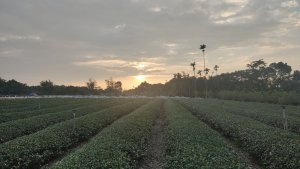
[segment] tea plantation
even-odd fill
[[[284,109],[279,105],[273,104],[206,99],[178,98],[67,98],[40,98],[38,99],[12,99],[0,100],[0,169],[35,169],[39,168],[72,169],[141,169],[149,168],[174,169],[236,169],[255,168],[278,169],[300,169],[300,117],[299,106],[288,106]]]

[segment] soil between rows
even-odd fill
[[[152,129],[150,138],[148,142],[148,145],[146,153],[144,157],[141,161],[138,168],[141,169],[161,169],[164,167],[165,163],[166,147],[167,147],[165,129],[166,123],[166,119],[165,112],[161,109],[160,115],[159,116],[155,121]]]

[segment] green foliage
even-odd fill
[[[97,133],[102,129],[110,124],[117,119],[131,112],[146,102],[146,100],[129,100],[129,103],[107,109],[78,118],[60,123],[54,125],[38,132],[15,139],[4,143],[0,145],[0,168],[23,168],[40,168],[44,164],[49,161],[53,158],[58,156],[62,154],[67,150],[71,148],[81,142],[89,138]]]
[[[300,94],[295,92],[285,92],[281,91],[271,92],[258,92],[240,91],[221,91],[217,93],[210,93],[210,97],[217,98],[229,100],[251,101],[262,102],[271,103],[286,104],[295,105],[299,105],[300,103]]]
[[[40,130],[56,123],[68,120],[73,118],[73,114],[75,111],[76,115],[76,118],[94,112],[98,111],[97,112],[101,110],[115,105],[119,105],[128,101],[124,99],[117,100],[105,99],[104,99],[100,101],[100,102],[89,105],[82,105],[82,106],[75,109],[71,109],[54,113],[45,114],[29,118],[12,121],[5,123],[1,123],[0,126],[0,143],[8,141],[20,136],[27,135]]]
[[[211,106],[217,108],[221,111],[222,105],[223,107],[224,109],[222,110],[232,113],[240,115],[249,117],[256,120],[260,121],[271,126],[279,128],[283,128],[283,120],[282,109],[280,105],[252,102],[225,101],[223,99],[224,106],[220,102],[222,101],[218,100],[208,99],[210,100],[204,100],[198,103],[199,106],[203,104],[205,104],[205,106]],[[287,114],[288,128],[289,130],[297,133],[300,134],[300,112],[297,112],[297,107],[295,106],[287,106],[286,113]]]
[[[300,136],[296,134],[277,128],[272,127],[260,122],[247,117],[230,113],[219,108],[215,106],[205,106],[205,104],[200,105],[195,102],[181,99],[180,102],[190,110],[196,114],[200,118],[214,128],[218,130],[228,137],[233,140],[241,146],[244,150],[248,152],[258,160],[262,164],[269,169],[275,169],[280,168],[291,169],[300,168]]]
[[[222,136],[192,115],[191,113],[181,106],[170,101],[166,102],[165,110],[167,115],[168,125],[167,129],[168,141],[168,148],[166,169],[185,169],[208,168],[221,168],[225,169],[230,168],[247,168],[244,162],[240,161],[237,156],[237,155],[233,153],[223,140]]]
[[[105,169],[115,168],[130,169],[136,168],[138,162],[141,158],[145,152],[146,145],[146,141],[150,134],[153,122],[158,116],[162,104],[162,100],[156,100],[145,105],[136,110],[127,116],[117,121],[110,126],[106,128],[94,138],[94,139],[81,149],[64,158],[53,167],[57,169],[59,168],[64,169],[69,168],[76,169],[74,168],[83,169],[94,169],[98,168]]]
[[[0,114],[0,121],[1,123],[19,119],[22,119],[35,116],[40,115],[51,113],[55,113],[60,111],[64,111],[77,108],[81,106],[92,104],[94,101],[83,99],[84,100],[78,99],[80,100],[75,100],[68,102],[61,102],[56,101],[56,103],[52,104],[52,107],[47,107],[39,109],[39,103],[37,104],[33,107],[29,109],[18,109],[18,111],[14,112],[14,110],[10,112]]]
[[[49,80],[44,80],[46,81],[41,81],[40,84],[40,89],[41,87],[40,94],[45,95],[49,95],[53,92],[54,86],[53,82]]]

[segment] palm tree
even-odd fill
[[[205,78],[207,76],[210,70],[209,68],[205,68],[204,73],[205,71]]]
[[[195,78],[195,65],[196,65],[195,61],[191,63],[190,66],[192,66],[194,75]]]
[[[205,55],[204,54],[206,46],[207,45],[204,44],[200,45],[200,50],[202,50],[203,54],[204,66],[203,70],[205,70],[206,66],[205,68]]]
[[[194,75],[194,95],[196,98],[196,80],[195,69],[195,65],[196,65],[195,61],[190,64],[192,66]]]
[[[205,68],[204,73],[205,71],[205,80],[204,78],[205,86],[205,98],[209,97],[208,96],[207,91],[207,76],[210,70],[209,68]]]
[[[198,70],[197,74],[198,74],[200,78],[202,75],[202,70]]]
[[[216,65],[214,67],[215,72],[216,70],[216,74],[217,76],[217,72],[219,68],[219,67],[220,66]]]
[[[200,50],[202,50],[204,63],[204,67],[203,71],[206,72],[205,69],[206,71],[205,62],[205,52],[204,54],[206,46],[207,45],[203,44],[201,45],[200,46]],[[207,73],[205,73],[205,80],[204,78],[205,84],[205,92],[206,90],[205,94],[205,98],[207,98],[207,92],[206,77]]]

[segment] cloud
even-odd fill
[[[116,29],[121,30],[125,28],[126,26],[126,24],[120,24],[113,27]]]
[[[126,66],[127,62],[123,60],[93,60],[89,61],[85,61],[77,62],[73,63],[76,65],[83,66],[91,66],[96,65],[96,66],[113,67],[122,67]]]
[[[41,37],[40,36],[32,35],[5,35],[1,36],[0,34],[0,42],[15,41],[21,40],[25,40],[40,41],[41,39]]]
[[[151,8],[150,7],[150,11],[155,12],[161,12],[166,9],[166,7],[156,6]]]
[[[139,72],[145,74],[147,74],[157,72],[161,72],[165,70],[164,66],[166,64],[153,62],[154,57],[153,58],[148,60],[152,60],[152,62],[148,61],[131,61],[116,59],[103,59],[91,60],[74,62],[74,65],[79,66],[94,67],[99,69],[103,69],[110,72],[121,73],[127,72],[125,71],[128,70],[132,71],[132,69],[135,69],[134,73]]]
[[[285,7],[292,8],[299,7],[299,2],[298,4],[297,0],[288,0],[281,3],[282,8],[283,7]]]
[[[197,62],[197,69],[203,65],[202,57],[199,45],[205,43],[207,47],[206,54],[208,66],[220,65],[220,71],[232,71],[243,67],[245,62],[255,59],[266,59],[270,62],[272,57],[290,63],[292,67],[299,68],[300,18],[299,1],[291,0],[176,0],[155,1],[151,0],[99,1],[94,0],[78,1],[60,0],[60,4],[54,1],[24,1],[10,0],[0,2],[0,75],[7,79],[14,78],[29,84],[38,84],[40,80],[50,79],[58,84],[81,81],[94,77],[98,79],[105,79],[111,76],[125,79],[142,73],[154,81],[155,76],[162,82],[166,81],[160,75],[171,78],[173,73],[182,71],[191,72],[190,62],[194,60]]]
[[[230,17],[228,18],[215,21],[216,24],[237,24],[246,23],[252,20],[253,18],[253,16],[249,15],[245,15],[247,16],[232,17]]]

